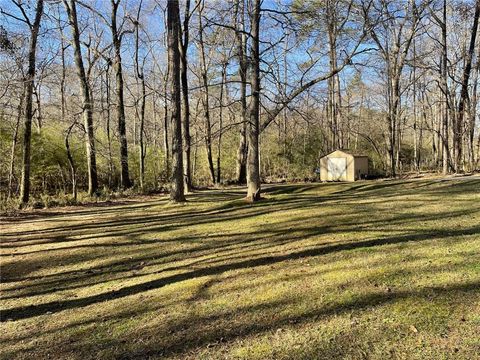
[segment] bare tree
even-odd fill
[[[389,2],[381,2],[379,26],[373,26],[373,21],[367,19],[370,23],[370,35],[378,47],[381,55],[385,63],[386,71],[387,93],[387,103],[388,107],[387,122],[388,132],[387,141],[388,163],[391,176],[395,176],[397,171],[397,156],[399,147],[401,87],[401,82],[400,82],[412,41],[416,34],[422,14],[426,6],[423,3],[419,8],[413,0],[409,0],[404,10],[404,16],[396,16],[395,9]]]
[[[197,0],[198,14],[199,18],[198,41],[198,45],[200,52],[200,72],[202,92],[203,115],[205,128],[205,145],[209,172],[212,183],[215,183],[215,175],[212,152],[212,129],[210,111],[210,100],[208,79],[206,58],[204,38],[203,11],[205,4],[204,0]]]
[[[96,157],[93,120],[93,101],[91,97],[91,92],[83,62],[80,40],[80,34],[78,25],[76,5],[75,0],[63,0],[64,5],[68,16],[72,34],[72,38],[71,42],[74,50],[74,55],[77,72],[80,81],[83,104],[82,105],[82,110],[84,121],[84,125],[86,133],[86,148],[87,160],[88,182],[88,194],[91,196],[97,192],[98,188]]]
[[[24,132],[23,147],[22,177],[21,178],[20,197],[22,205],[28,203],[30,194],[30,169],[31,137],[31,131],[33,114],[32,99],[34,84],[36,65],[36,57],[37,41],[40,28],[40,23],[43,12],[44,4],[43,0],[38,0],[36,5],[35,16],[33,24],[26,14],[21,3],[14,2],[21,10],[24,17],[24,21],[28,26],[30,30],[30,41],[28,57],[28,69],[24,80],[25,92]]]

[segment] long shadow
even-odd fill
[[[358,220],[358,215],[353,207],[353,211],[346,219],[344,213],[341,220],[313,228],[309,227],[304,229],[305,218],[303,216],[296,219],[290,217],[283,227],[278,223],[275,228],[251,234],[257,237],[279,235],[290,233],[292,228],[298,231],[305,231],[302,235],[305,238],[320,234],[327,234],[349,229],[355,225],[356,232],[376,230],[372,226],[383,225],[387,218]],[[149,227],[143,226],[134,230],[130,229],[120,232],[116,232],[99,235],[95,234],[79,239],[68,239],[60,234],[56,240],[60,242],[77,241],[85,242],[84,244],[65,248],[69,250],[73,248],[83,247],[88,248],[99,248],[155,244],[156,240],[134,240],[136,236],[148,233],[153,233],[180,228],[187,226],[192,222],[186,221],[165,228],[165,226]],[[413,212],[394,216],[387,219],[390,229],[394,224],[402,225],[402,232],[411,230],[405,227],[409,222],[439,220],[443,218],[449,218],[460,217],[475,212],[475,208],[470,208],[469,211],[462,210],[424,215],[419,215]],[[181,251],[167,252],[157,256],[162,259],[173,255],[187,255],[204,250],[218,251],[223,247],[239,241],[243,243],[245,234],[237,234],[237,239],[233,233],[227,233],[229,240],[221,243],[216,242],[209,245],[196,246]],[[25,277],[28,273],[28,269],[34,270],[36,266],[19,266],[18,261],[11,264],[6,263],[3,267],[3,281],[7,282],[34,279]],[[110,244],[102,244],[92,245],[85,241],[91,238],[98,239],[113,236],[128,236],[129,240],[122,243],[114,242]],[[216,218],[205,218],[195,224],[210,224],[244,218],[244,215],[235,215]],[[188,242],[194,244],[204,237],[189,236],[162,240],[157,244],[165,244],[169,242],[184,243]],[[297,206],[296,202],[287,207],[276,205],[272,202],[275,211],[286,211]],[[25,269],[22,273],[22,277],[8,275],[10,267],[17,272],[19,268]],[[55,262],[45,262],[35,259],[36,263],[44,268],[47,264],[54,265],[61,259],[57,257]],[[108,272],[116,270],[110,268],[115,264],[109,264],[98,268],[89,269],[95,271],[104,269]],[[77,255],[61,258],[64,264],[69,258],[74,261],[81,260]],[[104,257],[101,252],[92,252],[90,257]],[[250,215],[258,216],[271,212],[262,210]],[[131,260],[124,260],[121,265],[128,265]],[[64,272],[55,274],[56,277],[68,274]],[[382,233],[390,230],[382,227]],[[47,253],[56,249],[46,249]],[[291,241],[296,241],[294,237],[290,236]],[[308,207],[304,203],[302,208]],[[329,214],[330,219],[335,217]],[[14,254],[22,254],[20,251]],[[49,277],[46,275],[39,278]],[[213,237],[223,237],[218,235]]]
[[[105,301],[121,298],[142,292],[163,287],[167,285],[204,276],[220,274],[227,271],[244,269],[268,265],[283,261],[323,255],[335,252],[374,247],[382,245],[398,244],[413,241],[423,241],[442,238],[446,238],[460,235],[477,234],[480,232],[480,225],[466,229],[430,231],[401,236],[389,237],[357,242],[345,243],[314,248],[302,251],[292,252],[284,255],[270,256],[266,256],[233,263],[229,263],[195,270],[173,275],[158,279],[91,296],[78,299],[72,299],[61,301],[56,301],[42,304],[35,306],[19,307],[10,309],[3,311],[3,319],[16,320],[28,318],[41,315],[48,312],[52,313],[62,311],[68,309],[79,308]]]
[[[288,233],[292,227],[298,230],[306,230],[302,237],[307,238],[316,235],[337,232],[356,226],[356,231],[372,231],[372,226],[385,223],[385,219],[372,220],[367,218],[366,221],[359,221],[357,214],[353,211],[348,222],[343,219],[340,223],[333,221],[332,225],[303,229],[302,226],[303,218],[298,218],[298,223],[293,219],[288,220],[289,228],[284,228],[280,226],[275,230],[270,230],[264,233],[269,236],[276,234],[280,235]],[[467,211],[462,210],[453,212],[453,211],[420,216],[414,213],[397,216],[388,220],[389,226],[397,224],[402,225],[402,231],[410,231],[405,225],[410,221],[428,221],[467,215]],[[181,251],[159,255],[157,257],[162,258],[177,254],[187,255],[197,252],[212,250],[217,251],[226,246],[230,246],[231,242],[236,242],[235,234],[227,234],[232,240],[220,244],[216,243],[211,245],[203,246],[199,248],[195,247]],[[122,262],[120,266],[120,270],[115,270],[115,264],[110,264],[92,269],[91,273],[98,274],[97,271],[101,273],[109,273],[129,271],[128,264],[134,266],[144,260],[135,258],[133,261],[127,260]],[[86,244],[81,247],[90,247],[95,246],[100,248],[104,247],[127,246],[150,244],[156,243],[154,240],[137,240],[119,244],[118,243],[93,245]],[[130,237],[148,232],[162,231],[162,227],[152,228],[142,228],[137,231],[128,230],[114,235],[127,235]],[[287,207],[280,206],[283,202],[272,201],[270,207],[273,206],[276,211],[285,211],[298,205],[298,202],[292,201],[291,206]],[[181,243],[189,242],[194,244],[197,239],[193,236],[176,238],[169,240],[169,241]],[[231,220],[236,218],[241,219],[243,214],[234,218],[230,217],[215,219],[203,219],[200,223],[212,223]],[[33,280],[35,277],[10,278],[6,275],[8,268],[4,267],[4,281]],[[185,225],[189,225],[189,222],[177,224],[171,228],[180,228]],[[52,275],[57,277],[68,275],[69,271]],[[102,236],[113,236],[110,233],[105,235],[92,235],[93,238],[98,238]],[[238,234],[238,241],[246,240],[241,238],[245,234]],[[266,213],[257,211],[252,215],[261,215]],[[22,268],[32,268],[33,271],[35,266],[22,266]],[[82,269],[71,273],[85,273]],[[262,237],[262,232],[257,232],[256,237]],[[68,241],[60,236],[59,238],[61,242]],[[295,237],[290,236],[290,241],[296,241]],[[38,277],[48,279],[49,275]],[[469,208],[470,212],[475,211],[475,208]],[[81,260],[77,257],[73,257],[72,260]],[[303,208],[305,208],[304,200],[302,200]],[[383,228],[382,232],[390,231]],[[314,202],[315,198],[307,200]],[[79,239],[72,239],[72,241],[79,241]],[[100,253],[97,257],[103,257]],[[35,262],[41,263],[40,259]],[[47,250],[52,251],[55,249],[48,249]],[[14,268],[18,268],[17,263]]]
[[[235,327],[232,329],[226,329],[221,333],[229,342],[241,337],[246,337],[253,334],[259,334],[293,324],[300,324],[319,320],[333,315],[337,316],[347,312],[358,311],[373,307],[387,304],[411,297],[432,299],[432,296],[442,296],[446,294],[454,292],[469,293],[477,292],[480,285],[479,280],[466,283],[447,286],[435,286],[429,287],[416,291],[397,291],[389,293],[382,292],[372,293],[362,296],[355,297],[349,301],[331,304],[324,307],[310,310],[305,312],[300,315],[290,315],[279,319],[275,318],[270,321],[266,321],[258,323],[254,322],[247,323],[240,327]],[[193,331],[188,331],[180,342],[173,342],[169,343],[161,350],[164,355],[182,354],[187,353],[189,349],[200,348],[218,340],[219,335],[217,331],[209,331],[199,336],[197,332]],[[215,316],[208,316],[189,319],[182,323],[173,323],[175,329],[190,327],[195,323],[204,324],[215,320]],[[145,352],[148,355],[156,355],[155,346]],[[271,310],[279,307],[277,303],[273,302],[267,308]]]
[[[164,224],[178,223],[184,220],[207,219],[246,209],[248,213],[239,214],[239,217],[256,216],[259,209],[268,207],[271,212],[273,206],[286,205],[295,206],[318,205],[331,202],[340,202],[344,204],[349,200],[358,201],[359,194],[365,199],[378,197],[376,190],[388,187],[398,187],[390,194],[381,193],[381,198],[388,202],[388,197],[402,195],[406,196],[413,195],[418,195],[417,188],[430,185],[430,183],[425,184],[417,181],[410,181],[416,186],[408,190],[404,188],[405,182],[399,182],[355,185],[328,195],[316,195],[306,196],[299,193],[325,185],[317,184],[308,186],[302,185],[289,185],[267,188],[266,193],[285,194],[295,192],[299,194],[291,198],[270,199],[254,204],[249,204],[234,198],[238,195],[235,191],[230,194],[233,200],[224,204],[198,211],[190,209],[185,210],[179,209],[173,213],[160,216],[150,215],[140,217],[136,216],[128,217],[123,216],[118,219],[103,221],[96,221],[90,224],[80,224],[56,227],[34,231],[30,231],[28,235],[21,232],[13,232],[5,234],[1,238],[12,244],[1,244],[0,248],[20,247],[22,243],[39,241],[46,244],[50,240],[43,238],[51,234],[57,234],[61,232],[71,232],[81,230],[86,231],[94,229],[111,229],[117,227],[124,227],[137,224],[144,226],[149,223]],[[455,184],[446,184],[454,189],[456,193],[473,190],[477,185],[480,190],[480,180],[470,180]],[[209,197],[213,203],[222,201],[216,199],[223,193],[210,191],[207,193],[195,194],[196,197]],[[421,196],[434,195],[445,189],[440,188],[422,192]],[[42,237],[35,237],[35,233]],[[8,241],[9,238],[16,239]],[[438,185],[438,181],[433,183]],[[92,213],[96,213],[93,208]]]

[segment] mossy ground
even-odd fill
[[[242,200],[243,188],[194,192],[185,205],[174,205],[160,197],[103,206],[81,207],[2,221],[1,265],[1,356],[5,359],[128,359],[132,358],[229,359],[480,359],[480,178],[459,181],[424,180],[319,184],[280,185],[265,187],[265,200],[251,205]]]

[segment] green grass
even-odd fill
[[[2,221],[1,266],[1,356],[5,359],[128,359],[132,358],[223,359],[480,359],[480,192],[480,178],[460,181],[417,180],[411,181],[361,182],[350,184],[305,184],[272,186],[265,189],[265,200],[255,204],[244,203],[241,188],[199,192],[189,196],[186,205],[174,205],[160,197],[93,207],[80,207],[32,214]]]

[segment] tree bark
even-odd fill
[[[222,81],[220,85],[220,89],[219,104],[220,107],[219,112],[219,131],[217,153],[217,176],[216,183],[220,185],[221,179],[221,153],[223,126],[223,108],[224,88],[225,86],[225,92],[227,91],[226,86],[226,74],[228,63],[226,59],[222,65],[222,70],[221,75]]]
[[[23,145],[23,151],[22,172],[20,192],[20,199],[22,204],[26,204],[29,200],[30,192],[30,169],[31,137],[31,132],[33,113],[32,100],[36,66],[36,48],[38,35],[40,27],[40,23],[43,11],[44,0],[39,0],[37,1],[35,18],[33,23],[30,27],[30,40],[28,58],[28,69],[24,80],[25,92],[24,134]]]
[[[143,1],[140,0],[138,7],[135,25],[135,74],[137,89],[137,93],[139,93],[140,109],[138,109],[138,104],[136,104],[136,114],[139,119],[139,132],[138,136],[139,140],[138,146],[139,164],[139,177],[140,187],[142,191],[144,190],[145,172],[145,151],[144,138],[146,95],[146,88],[144,74],[144,69],[143,62],[140,66],[139,55],[139,20]]]
[[[180,37],[180,45],[181,75],[182,97],[183,108],[182,117],[183,150],[183,164],[184,168],[183,172],[185,191],[190,192],[192,188],[191,161],[191,147],[190,124],[190,108],[188,94],[189,89],[188,82],[188,59],[187,54],[189,42],[189,32],[190,10],[190,0],[186,0],[185,5],[185,10],[182,33],[184,38]]]
[[[121,0],[111,0],[111,22],[110,26],[115,56],[114,66],[116,77],[116,87],[117,103],[116,105],[117,111],[118,131],[120,139],[121,181],[121,188],[124,189],[130,188],[132,185],[129,175],[128,154],[128,148],[126,132],[125,107],[124,104],[124,84],[122,70],[121,45],[121,37],[118,33],[117,24],[117,12],[119,4]]]
[[[179,8],[179,4],[178,0],[168,0],[167,7],[168,52],[170,81],[169,82],[169,93],[171,101],[170,121],[172,128],[172,175],[171,182],[170,199],[175,202],[185,202],[184,190],[183,167],[182,135],[181,106],[180,66],[179,45],[179,29],[180,25]]]
[[[463,131],[466,103],[468,95],[468,84],[471,72],[473,56],[474,52],[480,12],[480,0],[476,0],[476,4],[474,18],[471,33],[469,48],[466,56],[466,60],[462,78],[461,90],[456,122],[454,132],[455,141],[454,142],[454,146],[456,150],[455,167],[455,171],[459,173],[462,162],[463,146]]]
[[[18,133],[22,116],[23,106],[25,94],[25,88],[24,88],[21,95],[19,104],[17,110],[17,118],[12,139],[10,162],[8,180],[8,187],[7,191],[8,191],[7,197],[9,198],[12,196],[13,188],[13,184],[15,165],[15,153],[18,140]]]
[[[198,5],[197,3],[199,19],[199,39],[198,43],[200,51],[200,56],[201,78],[203,90],[202,102],[205,128],[205,146],[210,176],[212,183],[216,182],[213,162],[212,149],[211,119],[210,115],[209,92],[206,58],[203,36],[204,29],[202,17],[203,16],[204,0],[198,0]]]
[[[163,142],[165,158],[165,163],[164,161],[165,169],[165,177],[169,180],[171,176],[170,159],[170,155],[169,132],[169,127],[168,123],[169,121],[168,100],[167,102],[168,94],[168,86],[170,77],[170,73],[169,68],[164,77],[164,120],[164,125]],[[168,69],[170,66],[168,64]]]
[[[69,163],[71,173],[72,189],[72,196],[75,201],[77,198],[77,183],[76,178],[77,180],[76,171],[76,167],[73,156],[72,155],[69,142],[69,137],[73,128],[76,124],[75,120],[70,126],[67,131],[67,133],[65,137],[65,146]]]
[[[251,22],[251,39],[252,37],[250,57],[252,65],[251,80],[251,86],[252,92],[249,113],[248,140],[247,169],[247,200],[252,202],[260,200],[261,196],[261,188],[260,171],[259,156],[260,104],[260,55],[259,51],[260,19],[260,10],[261,0],[254,0]]]
[[[244,0],[237,0],[235,4],[235,33],[237,41],[237,49],[239,62],[240,92],[241,114],[240,137],[239,145],[236,158],[236,180],[238,184],[246,184],[246,165],[248,144],[247,141],[247,126],[248,122],[247,117],[247,103],[246,99],[247,79],[247,74],[248,64],[246,48],[247,38],[246,40],[245,29]]]
[[[442,125],[442,151],[443,155],[442,159],[443,163],[443,174],[447,174],[449,170],[449,117],[450,107],[448,83],[448,77],[447,64],[448,60],[447,47],[447,2],[448,1],[444,0],[443,5],[443,21],[440,23],[442,35],[442,63],[441,70],[442,90],[445,104],[444,109]]]

